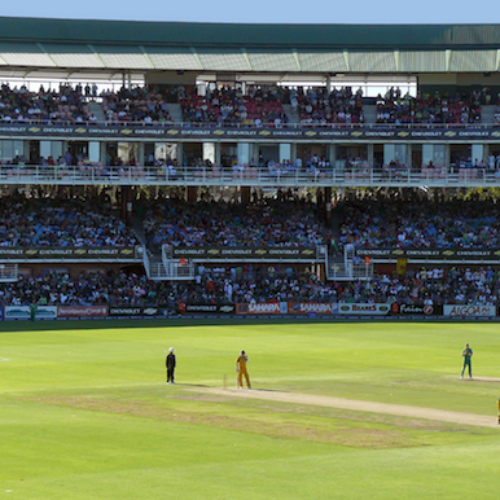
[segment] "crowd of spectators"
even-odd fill
[[[127,89],[123,87],[118,92],[108,91],[100,93],[103,100],[102,106],[106,119],[106,123],[113,125],[120,124],[140,123],[144,125],[167,125],[173,123],[168,109],[168,105],[162,93],[148,87],[135,87],[131,89]]]
[[[324,243],[326,239],[326,230],[316,205],[303,199],[286,200],[282,199],[267,199],[255,200],[247,205],[222,201],[207,200],[193,203],[175,199],[161,199],[147,206],[144,227],[148,244],[155,246],[166,244],[174,246],[245,246],[249,247],[264,246],[302,246],[315,247]]]
[[[305,303],[373,303],[429,305],[451,304],[500,305],[500,271],[487,267],[472,268],[458,267],[408,270],[404,275],[382,275],[368,281],[337,281],[321,282],[315,274],[294,268],[274,265],[254,266],[248,264],[235,267],[209,267],[199,266],[194,280],[187,282],[155,282],[137,274],[94,272],[81,273],[77,278],[70,278],[69,274],[51,271],[38,278],[22,277],[16,283],[0,283],[0,306],[37,304],[42,305],[62,305],[159,306],[168,308],[173,312],[182,311],[185,304],[224,304],[286,302]]]
[[[463,125],[481,123],[481,96],[474,92],[470,93],[458,93],[453,95],[441,94],[437,91],[433,94],[425,92],[414,97],[407,93],[403,96],[399,88],[390,88],[383,98],[380,94],[377,98],[377,111],[376,122],[380,124],[450,124]]]
[[[338,209],[341,215],[340,232],[340,243],[345,244],[352,244],[359,248],[500,248],[500,206],[495,199],[447,200],[434,201],[426,199],[397,197],[380,195],[375,199],[351,199],[340,202]]]
[[[208,87],[205,95],[198,95],[196,88],[192,87],[180,87],[177,93],[182,112],[184,124],[202,124],[226,126],[238,126],[242,125],[259,127],[268,126],[279,128],[285,127],[289,120],[282,106],[289,100],[288,90],[281,87],[259,87],[251,85],[246,90],[245,95],[241,88],[225,87],[212,89]]]
[[[340,124],[355,125],[364,123],[363,103],[362,99],[363,95],[361,88],[354,95],[351,88],[347,87],[339,89],[334,88],[329,94],[327,89],[323,87],[312,87],[306,93],[301,89],[293,90],[291,96],[291,101],[292,113],[298,115],[300,120],[301,125],[309,126],[314,125]]]
[[[50,246],[54,247],[91,246],[132,246],[138,244],[136,237],[119,218],[115,217],[108,203],[103,203],[101,198],[68,198],[64,197],[54,198],[29,198],[19,195],[0,196],[0,246],[22,246],[31,247]]]
[[[38,92],[29,91],[26,86],[10,88],[9,84],[2,84],[0,88],[0,122],[9,123],[29,123],[76,124],[96,121],[96,117],[90,112],[88,105],[82,97],[81,87],[73,88],[69,85],[60,85],[58,90],[52,89],[45,90],[42,85]]]

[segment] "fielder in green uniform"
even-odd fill
[[[461,374],[461,380],[462,378],[463,380],[466,367],[468,367],[469,378],[472,379],[471,358],[473,354],[473,350],[469,347],[469,344],[466,344],[465,348],[462,352],[462,355],[464,359],[463,368]]]

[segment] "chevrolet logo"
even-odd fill
[[[492,136],[495,137],[500,137],[500,132],[498,131],[496,131],[492,133]]]
[[[216,249],[212,249],[207,251],[209,252],[207,253],[214,255],[218,254],[220,251]]]
[[[215,132],[214,130],[214,135],[224,135],[225,133],[225,131],[221,130],[216,130]]]
[[[357,131],[353,131],[351,135],[355,137],[359,137],[363,135],[363,132]]]
[[[37,127],[32,127],[28,129],[30,132],[34,132],[35,133],[40,131],[41,129]]]
[[[30,249],[29,248],[26,252],[27,255],[34,255],[38,253],[38,250]]]
[[[402,131],[398,133],[398,136],[401,137],[405,137],[409,136],[409,133],[404,131]]]
[[[447,250],[443,252],[443,255],[450,256],[455,254],[455,252],[450,250]]]
[[[179,131],[175,129],[172,129],[168,130],[167,134],[172,135],[176,135],[180,132]]]
[[[449,131],[445,133],[445,136],[450,137],[455,137],[457,135],[456,132],[452,131]]]
[[[262,131],[258,134],[263,136],[267,136],[271,135],[271,132],[267,131],[263,130],[265,131]]]
[[[75,132],[78,133],[85,133],[86,131],[86,129],[84,128],[79,128],[75,129]]]
[[[267,250],[259,249],[258,251],[257,249],[255,253],[258,255],[263,255],[267,253]]]
[[[312,250],[304,250],[303,253],[305,255],[310,255],[314,253],[314,251]]]
[[[397,255],[403,255],[404,253],[404,251],[402,250],[394,250],[394,252],[393,253]]]
[[[124,135],[128,135],[132,134],[133,131],[129,129],[125,129],[120,132]]]
[[[84,249],[77,249],[76,251],[75,249],[75,254],[78,255],[82,255],[86,254],[86,250]]]
[[[316,136],[317,134],[317,133],[313,131],[309,131],[308,133],[307,131],[305,135],[308,136],[313,137],[311,136]]]
[[[121,253],[127,255],[133,254],[131,253],[134,252],[130,249],[123,249]]]

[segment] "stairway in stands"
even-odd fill
[[[297,124],[300,122],[299,117],[298,115],[294,115],[292,112],[292,106],[289,104],[284,104],[283,107],[284,111],[287,116],[289,120],[289,124]]]
[[[490,124],[494,123],[494,118],[495,110],[496,106],[492,105],[484,105],[483,107],[482,105],[481,116],[481,122],[484,124]]]
[[[369,125],[372,124],[376,124],[377,106],[375,105],[364,105],[363,107],[363,111],[365,120],[365,124]]]
[[[91,113],[92,113],[96,116],[97,120],[98,124],[99,123],[105,122],[106,118],[103,109],[102,104],[94,101],[90,101],[89,103],[88,101],[88,106]]]
[[[170,114],[172,121],[176,124],[180,123],[183,121],[182,116],[182,112],[181,107],[179,103],[168,103],[168,110]]]

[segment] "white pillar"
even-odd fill
[[[384,144],[384,164],[388,164],[395,159],[395,145],[393,144]]]
[[[213,163],[217,162],[216,161],[216,158],[215,143],[211,142],[203,142],[202,157],[203,160],[209,160]]]
[[[279,148],[279,159],[280,163],[287,159],[290,160],[292,155],[291,154],[291,144],[289,143],[280,143]]]
[[[237,146],[237,159],[238,163],[242,164],[249,163],[250,161],[250,144],[248,143],[238,143]]]
[[[52,156],[52,152],[51,141],[42,141],[41,139],[40,144],[40,157],[42,157],[46,159]]]
[[[476,160],[480,161],[483,160],[484,150],[484,146],[481,144],[473,144],[472,147],[472,152],[471,150],[472,157],[471,159],[473,163],[474,164]]]
[[[88,153],[89,159],[89,161],[93,163],[98,163],[100,160],[100,142],[96,141],[89,141],[88,145],[89,149],[89,155]]]
[[[432,144],[423,144],[422,149],[422,164],[424,165],[428,165],[430,161],[434,162],[434,145]]]

